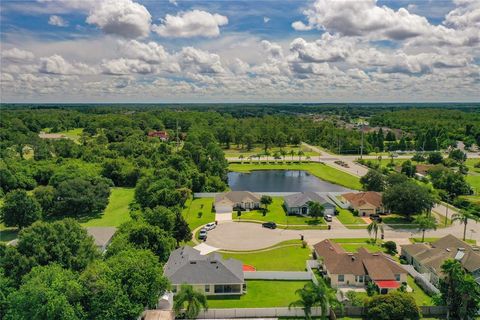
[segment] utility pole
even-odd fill
[[[363,159],[363,155],[364,141],[364,136],[363,123],[362,121],[361,132],[361,148],[360,159]]]
[[[178,119],[176,119],[176,151],[178,154],[179,142],[179,132]]]

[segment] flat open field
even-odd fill
[[[303,158],[310,156],[315,156],[320,155],[316,152],[312,151],[308,147],[304,146],[295,146],[292,145],[281,148],[279,147],[273,147],[268,149],[272,160],[275,152],[279,152],[283,149],[287,153],[286,160],[291,160],[292,156],[289,153],[293,150],[295,153],[294,160],[298,160],[298,153],[301,149],[304,153]],[[232,158],[238,157],[242,154],[245,159],[253,155],[264,155],[264,151],[263,147],[259,146],[255,146],[250,150],[243,149],[232,146],[230,149],[224,149],[225,157],[229,158],[230,157],[234,157]]]
[[[118,227],[123,223],[131,219],[129,213],[129,204],[133,201],[134,197],[134,188],[112,188],[108,206],[107,207],[104,212],[97,217],[90,219],[87,221],[82,221],[81,225],[87,227],[98,226],[111,226]]]

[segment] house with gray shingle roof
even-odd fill
[[[324,213],[334,215],[335,211],[335,205],[325,198],[314,192],[303,192],[290,195],[284,197],[284,203],[287,214],[292,215],[308,215],[309,208],[308,206],[309,202],[317,202],[321,204],[325,209]]]
[[[245,282],[244,279],[243,266],[241,261],[234,259],[223,259],[221,255],[217,253],[205,255],[201,255],[199,251],[189,246],[183,246],[172,252],[164,268],[164,275],[170,280],[173,293],[177,292],[182,284],[192,285],[196,289],[208,295],[243,295]]]
[[[480,285],[480,248],[477,246],[472,246],[452,235],[448,235],[430,244],[418,243],[401,246],[401,255],[405,257],[409,264],[413,265],[416,270],[421,273],[427,275],[433,285],[437,286],[442,275],[441,266],[447,259],[453,259],[460,262],[467,272],[471,273]]]

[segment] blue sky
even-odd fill
[[[2,60],[0,84],[2,101],[13,102],[239,102],[269,101],[273,102],[392,101],[479,101],[480,1],[468,0],[377,1],[373,0],[248,1],[58,0],[18,1],[5,0],[0,3],[1,21],[0,35]]]

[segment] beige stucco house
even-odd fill
[[[339,244],[327,239],[314,245],[314,251],[317,258],[320,262],[321,269],[326,277],[330,280],[332,287],[337,288],[348,287],[364,288],[368,282],[372,281],[378,286],[382,294],[387,293],[400,287],[402,283],[407,282],[407,271],[388,256],[380,252],[372,253],[364,248],[360,248],[357,253],[352,253],[346,252]]]
[[[247,191],[229,191],[231,192],[221,193],[216,195],[214,204],[214,208],[216,213],[231,213],[235,209],[247,210],[258,209],[260,208],[260,202],[261,196],[255,193]]]
[[[373,214],[386,213],[385,209],[382,202],[382,194],[378,192],[368,191],[367,192],[349,193],[342,194],[343,199],[348,203],[351,208],[358,211],[360,215],[367,216]]]

